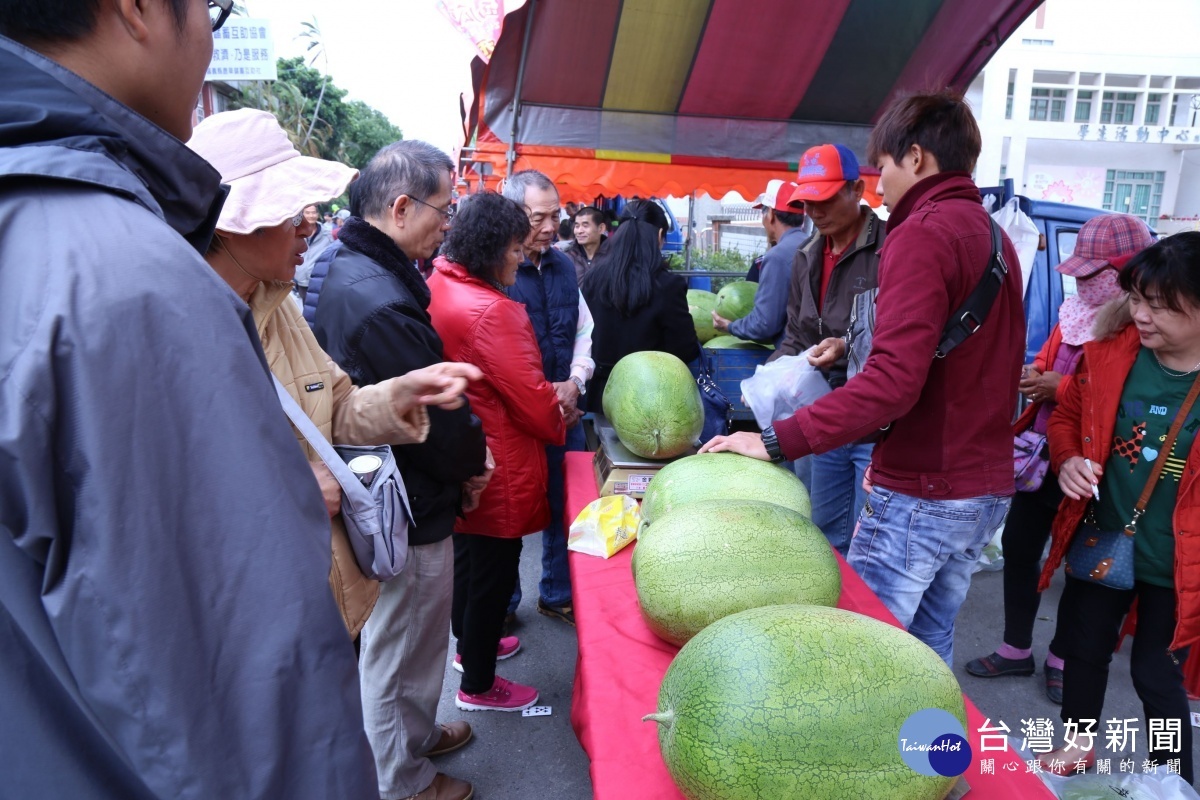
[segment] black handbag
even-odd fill
[[[729,431],[730,417],[733,407],[712,376],[711,358],[701,346],[700,350],[698,374],[696,379],[704,409],[704,424],[701,434],[701,442],[706,442],[718,435],[727,435]]]
[[[1156,460],[1148,480],[1136,504],[1131,520],[1124,528],[1117,530],[1098,529],[1094,521],[1094,506],[1073,536],[1066,558],[1066,572],[1070,576],[1120,590],[1128,590],[1134,588],[1134,563],[1136,526],[1146,507],[1176,440],[1178,433],[1200,390],[1200,375],[1198,375],[1181,406],[1160,449],[1162,456]]]

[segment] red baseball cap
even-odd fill
[[[789,205],[794,206],[805,201],[818,202],[830,199],[849,181],[859,180],[860,176],[859,164],[851,149],[839,144],[824,144],[808,149],[802,156],[796,181],[798,187],[790,198]]]
[[[768,182],[765,192],[759,196],[756,203],[752,207],[756,209],[771,208],[777,211],[792,213],[796,213],[797,209],[789,207],[789,201],[795,190],[799,188],[798,184],[792,181],[784,181],[775,179]]]
[[[1079,231],[1072,255],[1059,263],[1056,268],[1060,273],[1078,278],[1090,277],[1110,266],[1119,269],[1140,251],[1154,244],[1156,240],[1146,223],[1139,218],[1123,214],[1102,214],[1086,221]]]

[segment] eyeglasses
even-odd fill
[[[208,7],[212,31],[215,32],[221,28],[230,15],[233,9],[233,0],[208,0]]]
[[[454,218],[456,213],[456,207],[452,205],[445,209],[441,209],[413,196],[409,195],[410,200],[427,207],[433,210],[442,216],[447,223],[451,222]]]

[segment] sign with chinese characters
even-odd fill
[[[1102,207],[1105,170],[1093,167],[1033,164],[1027,167],[1026,193],[1030,198],[1097,208]]]
[[[1151,774],[1168,773],[1179,774],[1181,765],[1179,758],[1169,758],[1163,763],[1144,757],[1139,760],[1134,756],[1140,733],[1148,750],[1159,752],[1179,751],[1182,743],[1182,721],[1178,719],[1149,719],[1145,730],[1137,718],[1113,718],[1103,721],[1103,731],[1098,730],[1098,720],[1090,719],[1062,723],[1062,745],[1084,751],[1096,749],[1099,756],[1095,762],[1097,775],[1141,772]],[[980,774],[997,774],[996,758],[985,755],[990,752],[1008,752],[1014,744],[1035,756],[1024,763],[1024,772],[1041,773],[1044,768],[1037,756],[1054,750],[1055,724],[1048,718],[1022,718],[1018,735],[1013,735],[1010,727],[1000,719],[993,723],[989,717],[977,731],[980,741]],[[1059,772],[1085,772],[1086,764],[1081,761],[1069,764],[1061,760],[1051,760],[1048,766]],[[1000,767],[1009,772],[1021,770],[1019,764],[1006,761]]]
[[[213,57],[206,75],[206,80],[234,81],[277,80],[276,61],[270,21],[265,19],[253,19],[231,16],[219,30],[213,33],[214,41]]]
[[[1077,138],[1082,141],[1128,142],[1163,144],[1192,143],[1200,143],[1200,132],[1196,132],[1189,128],[1154,127],[1113,124],[1085,124],[1078,125]]]

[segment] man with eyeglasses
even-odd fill
[[[482,425],[466,403],[454,411],[430,408],[428,437],[424,443],[393,448],[407,490],[415,524],[410,528],[406,567],[400,575],[381,585],[379,599],[363,630],[360,666],[364,718],[375,759],[381,797],[426,800],[466,800],[473,792],[470,784],[438,772],[431,758],[459,749],[473,737],[467,722],[436,723],[436,713],[445,675],[454,573],[454,549],[451,537],[457,515],[476,503],[491,474]],[[326,274],[312,306],[312,324],[320,346],[360,385],[372,384],[444,361],[443,345],[429,318],[430,291],[414,262],[435,255],[452,220],[452,162],[446,154],[426,142],[405,139],[382,148],[351,186],[351,215],[342,226],[338,248],[316,268]]]
[[[328,587],[330,523],[319,493],[275,394],[250,311],[203,261],[224,196],[217,171],[184,145],[212,50],[212,34],[232,6],[228,0],[7,0],[0,4],[0,217],[6,224],[0,246],[0,487],[0,795],[24,798],[379,798],[361,714],[354,653]]]
[[[593,320],[576,281],[574,263],[562,252],[552,246],[559,223],[559,194],[552,180],[537,170],[524,170],[509,176],[502,193],[526,210],[532,227],[524,246],[526,259],[519,267],[516,284],[509,289],[509,296],[525,305],[539,342],[546,379],[554,385],[568,428],[565,446],[546,446],[549,480],[548,494],[551,516],[550,526],[543,532],[542,574],[536,611],[574,625],[570,577],[567,562],[567,539],[563,523],[564,495],[562,465],[566,451],[585,449],[579,401],[595,368],[591,357]],[[522,595],[519,579],[508,612],[508,620],[511,624]]]

